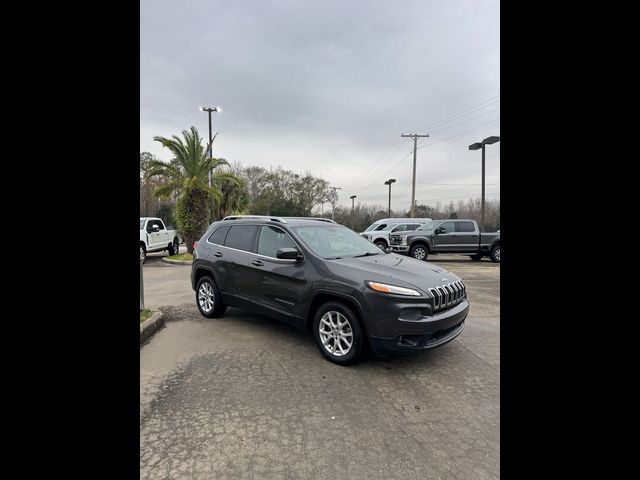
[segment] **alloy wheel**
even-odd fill
[[[353,344],[353,332],[352,327],[349,321],[342,313],[335,311],[329,311],[324,314],[320,320],[319,325],[319,335],[323,346],[327,352],[336,357],[341,357],[346,355],[351,351]]]

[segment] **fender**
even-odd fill
[[[419,237],[409,238],[409,246],[411,246],[415,243],[419,242],[421,243],[425,243],[430,251],[432,251],[432,246],[431,239],[425,236],[421,236]]]
[[[196,274],[198,270],[204,270],[208,272],[211,276],[218,287],[219,288],[220,283],[215,272],[209,265],[203,264],[201,260],[196,260],[196,263],[193,264],[191,278],[192,288],[195,292],[196,286],[196,281],[195,283]]]
[[[492,241],[491,248],[492,248],[497,245],[499,246],[500,244],[500,237],[497,238]]]
[[[360,318],[365,318],[364,311],[360,303],[356,298],[352,296],[347,294],[324,289],[319,289],[314,291],[307,304],[305,308],[305,323],[310,320],[309,316],[310,308],[313,303],[315,298],[320,294],[327,294],[336,297],[345,298],[343,299],[348,300],[355,304],[358,311],[357,313],[362,317]]]

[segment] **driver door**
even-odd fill
[[[149,248],[158,248],[162,244],[161,240],[162,232],[161,233],[162,226],[159,221],[154,219],[147,222],[147,228],[148,244]]]
[[[433,236],[433,250],[437,252],[438,251],[450,251],[456,248],[455,246],[458,242],[458,236],[455,227],[455,223],[453,221],[445,222],[439,225],[436,230],[439,229],[445,230],[440,233]]]

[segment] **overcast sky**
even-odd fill
[[[491,135],[500,135],[500,97],[499,2],[486,0],[322,1],[276,0],[141,0],[140,61],[140,149],[168,161],[169,152],[151,139],[155,135],[170,136],[194,125],[207,138],[208,115],[198,110],[199,105],[222,107],[222,112],[213,114],[214,132],[220,132],[214,144],[214,155],[248,166],[281,167],[303,173],[308,170],[341,188],[339,204],[350,204],[349,196],[357,194],[357,202],[386,205],[388,190],[383,181],[394,177],[397,181],[392,188],[392,209],[410,208],[413,140],[399,137],[401,133],[429,133],[431,137],[418,140],[416,201],[431,204],[480,196],[481,152],[468,150],[468,145]],[[487,146],[486,177],[486,198],[499,198],[500,145]]]

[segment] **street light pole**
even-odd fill
[[[351,217],[352,229],[356,229],[355,228],[354,222],[355,218],[354,214],[355,212],[354,206],[356,195],[352,195],[350,198],[352,199],[352,212]]]
[[[396,180],[394,179],[388,179],[388,180],[384,182],[384,184],[389,186],[389,190],[388,209],[388,217],[391,218],[391,184],[396,182]]]
[[[485,146],[490,145],[496,143],[500,141],[500,136],[491,136],[486,138],[481,142],[477,142],[469,146],[469,150],[477,150],[482,149],[482,172],[481,177],[482,181],[481,194],[481,231],[485,230]]]
[[[208,112],[209,128],[209,149],[208,147],[209,158],[212,159],[212,143],[213,139],[212,134],[212,112],[219,112],[223,110],[219,107],[215,107],[211,108],[205,107],[200,107],[200,111]],[[209,188],[213,188],[213,169],[209,169],[208,178]],[[213,219],[215,208],[215,199],[213,199],[212,208],[212,219]]]

